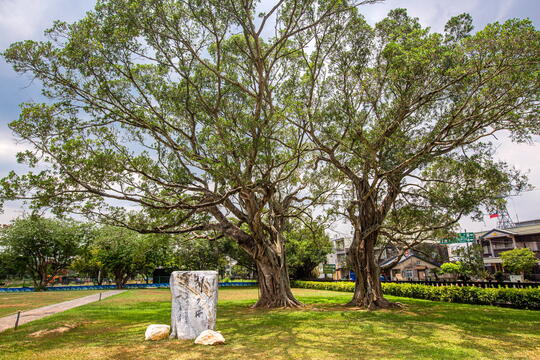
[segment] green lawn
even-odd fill
[[[0,358],[5,359],[241,359],[257,360],[266,359],[536,359],[540,359],[540,312],[495,307],[433,302],[423,300],[389,297],[404,304],[405,309],[372,312],[342,307],[351,294],[337,292],[300,289],[293,291],[308,307],[300,310],[253,310],[248,307],[257,296],[257,289],[225,289],[220,290],[217,330],[222,332],[227,342],[225,346],[207,347],[194,345],[191,341],[165,340],[158,342],[143,342],[145,326],[152,323],[169,323],[170,297],[168,290],[134,290],[91,304],[24,325],[16,331],[10,330],[0,334]],[[72,329],[61,334],[53,333],[40,337],[29,337],[31,333],[41,330],[58,328],[68,324]]]
[[[36,308],[89,295],[100,292],[98,290],[91,291],[59,291],[37,292],[4,293],[0,293],[0,317],[6,316],[16,312],[19,310],[27,310]]]

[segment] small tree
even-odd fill
[[[104,279],[107,275],[104,270],[102,264],[93,256],[92,252],[85,248],[73,261],[69,267],[74,271],[81,277],[88,277],[93,279],[97,285],[102,285]]]
[[[44,290],[49,282],[62,270],[68,267],[79,250],[80,245],[86,236],[87,232],[85,227],[77,224],[35,216],[16,220],[7,228],[3,232],[1,243],[14,261],[20,264],[25,264],[25,270],[32,277],[36,290]]]
[[[524,276],[527,273],[531,272],[531,271],[538,261],[533,251],[527,248],[517,248],[512,250],[501,252],[500,256],[502,260],[502,264],[505,270],[509,271],[516,274],[520,274]]]
[[[113,277],[117,288],[123,288],[129,279],[139,274],[147,276],[149,272],[166,260],[162,258],[161,254],[167,254],[168,242],[163,240],[157,242],[154,237],[146,235],[142,235],[128,229],[107,226],[99,229],[93,241],[87,250],[86,261],[99,267],[103,272],[108,274]]]
[[[139,253],[138,257],[141,259],[142,263],[139,269],[139,274],[143,276],[146,282],[149,283],[150,279],[153,275],[155,268],[162,268],[172,270],[170,271],[177,269],[177,262],[173,250],[174,239],[173,236],[160,234],[148,234],[142,236],[143,240],[141,245],[139,248]]]
[[[303,224],[299,221],[295,221],[290,226],[290,230],[285,232],[284,236],[286,240],[285,245],[287,256],[287,263],[289,267],[289,271],[291,278],[296,279],[308,278],[312,277],[312,272],[315,267],[326,259],[326,255],[332,250],[332,245],[328,236],[325,232],[324,226],[314,221]]]
[[[456,250],[456,254],[461,260],[454,262],[445,263],[441,265],[441,273],[453,274],[457,277],[465,281],[469,281],[471,277],[476,278],[482,278],[486,276],[486,272],[484,266],[481,253],[481,246],[477,245],[471,245]]]
[[[462,275],[468,277],[470,276],[476,278],[483,278],[486,276],[486,272],[482,256],[482,246],[475,244],[471,244],[473,245],[466,246],[456,249],[455,254],[459,257],[461,265],[463,270]]]
[[[450,274],[456,277],[456,278],[463,274],[464,270],[462,263],[459,261],[455,262],[451,262],[442,264],[440,268],[441,268],[440,273],[445,274]]]
[[[24,262],[19,259],[15,257],[6,249],[2,249],[0,244],[0,286],[2,286],[2,283],[7,284],[8,282],[3,280],[15,277],[19,278],[24,276],[26,272],[26,268]]]
[[[226,255],[223,251],[224,240],[217,240],[209,241],[206,239],[184,239],[180,238],[175,241],[174,257],[177,265],[180,270],[214,270],[218,271],[220,275],[224,274],[227,263]]]

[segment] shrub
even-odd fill
[[[513,288],[483,288],[466,286],[462,287],[458,286],[433,286],[417,284],[389,283],[382,283],[383,292],[388,295],[438,301],[461,303],[503,306],[525,309],[540,309],[540,288],[517,289]],[[313,289],[328,290],[350,292],[354,292],[354,283],[350,282],[327,282],[305,281],[295,281],[291,284],[296,287]]]

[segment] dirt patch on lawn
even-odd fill
[[[79,324],[65,324],[57,328],[41,330],[31,333],[27,336],[37,338],[53,334],[61,334],[69,331],[79,326]]]

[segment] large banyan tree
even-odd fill
[[[272,307],[301,305],[291,293],[284,252],[283,228],[288,219],[304,213],[315,198],[307,192],[309,149],[304,130],[288,121],[295,103],[290,80],[301,77],[302,69],[295,66],[298,48],[308,46],[316,34],[310,33],[301,44],[290,40],[321,24],[343,19],[352,7],[374,1],[323,1],[305,0],[279,1],[264,10],[258,2],[243,0],[164,0],[156,1],[124,0],[102,0],[81,20],[72,24],[58,22],[46,32],[49,40],[44,42],[26,41],[14,44],[2,54],[17,72],[30,75],[41,83],[47,102],[23,104],[20,119],[9,125],[18,136],[32,145],[34,150],[19,155],[20,159],[39,170],[20,176],[11,174],[3,180],[3,198],[32,198],[34,206],[47,206],[58,212],[80,213],[106,223],[130,228],[145,233],[190,233],[231,237],[254,259],[259,277],[260,297],[256,306]]]
[[[296,83],[300,99],[297,113],[298,125],[305,129],[319,154],[319,167],[327,169],[327,175],[346,183],[340,207],[354,230],[353,240],[348,254],[351,266],[357,274],[355,292],[350,304],[372,309],[396,306],[383,298],[375,250],[381,239],[399,239],[402,247],[412,246],[429,234],[451,227],[464,215],[481,216],[482,209],[500,207],[504,196],[524,188],[527,179],[506,163],[494,161],[494,136],[504,132],[520,142],[540,133],[539,105],[540,83],[540,35],[529,20],[509,20],[503,24],[495,23],[472,35],[472,20],[468,14],[457,15],[447,23],[444,34],[434,33],[420,25],[418,19],[408,16],[404,9],[396,9],[372,28],[354,11],[348,26],[325,24],[311,30],[318,35],[313,50],[307,49],[301,58],[307,74]]]

